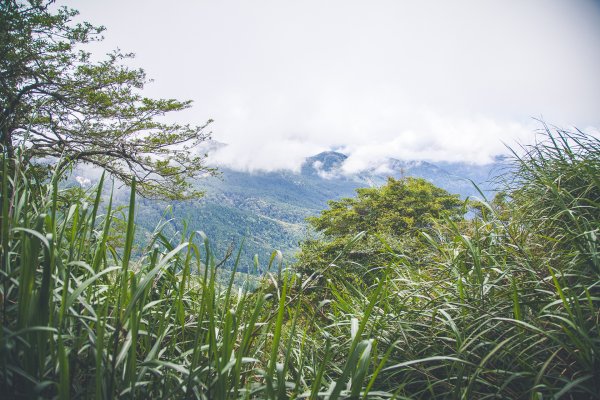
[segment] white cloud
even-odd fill
[[[378,166],[385,158],[394,158],[402,160],[416,160],[470,162],[476,164],[485,164],[493,161],[493,156],[506,153],[507,149],[502,140],[508,145],[516,145],[518,141],[527,143],[531,141],[533,134],[530,127],[512,123],[500,123],[485,118],[458,120],[444,119],[431,114],[419,129],[402,131],[387,140],[372,140],[349,147],[345,150],[351,155],[343,166],[345,171],[350,173]]]
[[[226,146],[220,148],[209,154],[209,162],[219,165],[227,166],[233,169],[248,171],[252,172],[257,171],[288,170],[298,172],[302,163],[307,155],[315,154],[323,149],[309,143],[304,143],[300,141],[283,138],[275,138],[273,141],[266,138],[264,142],[258,143],[252,140],[248,141],[243,139],[231,142]]]
[[[340,176],[343,171],[341,171],[337,168],[332,168],[328,170],[324,168],[323,162],[322,162],[318,160],[312,163],[312,167],[321,178],[326,179],[334,179]]]
[[[348,112],[336,108],[343,108],[339,104],[329,107],[324,107],[312,115],[310,123],[319,129],[305,129],[303,135],[293,133],[286,137],[276,132],[286,131],[286,120],[244,137],[231,141],[229,146],[224,147],[209,156],[215,163],[243,170],[260,170],[289,169],[297,171],[304,158],[325,150],[336,148],[350,156],[344,165],[344,170],[350,173],[379,166],[384,158],[395,158],[403,160],[464,161],[479,164],[491,162],[494,156],[507,153],[506,145],[531,142],[539,124],[531,118],[524,123],[497,121],[488,117],[478,117],[464,118],[441,116],[429,111],[399,111],[396,115],[386,110],[366,109],[362,111]],[[292,125],[301,126],[305,122],[298,120]],[[374,117],[373,124],[369,117]]]
[[[345,168],[353,171],[377,162],[378,157],[484,162],[505,151],[504,144],[530,141],[537,126],[531,117],[543,117],[547,122],[561,126],[599,127],[600,81],[600,4],[596,2],[564,0],[426,1],[415,2],[388,0],[374,2],[345,0],[288,2],[270,0],[214,2],[182,1],[167,9],[159,0],[84,2],[62,1],[81,9],[83,17],[107,26],[105,49],[118,47],[138,53],[137,61],[155,80],[146,93],[153,96],[194,99],[195,108],[175,116],[176,120],[202,123],[211,117],[216,121],[211,127],[215,140],[230,144],[211,155],[212,159],[240,170],[298,169],[304,157],[332,148],[343,148],[350,156]]]

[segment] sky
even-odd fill
[[[174,0],[168,3],[156,0],[57,1],[81,11],[81,19],[106,26],[105,41],[93,49],[98,54],[116,48],[137,53],[132,65],[143,67],[154,81],[145,88],[147,96],[194,100],[193,108],[175,115],[176,121],[202,124],[210,118],[213,139],[229,144],[208,157],[214,162],[241,170],[298,170],[304,158],[326,150],[339,150],[350,156],[344,167],[349,173],[368,168],[389,157],[405,160],[458,161],[481,164],[507,152],[506,146],[532,143],[540,121],[566,129],[574,127],[597,135],[600,121],[600,0],[474,0],[470,1],[336,0],[269,1],[265,0]]]

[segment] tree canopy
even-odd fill
[[[115,50],[100,61],[93,60],[92,54],[84,50],[85,44],[102,39],[103,27],[72,21],[78,12],[72,9],[55,6],[53,0],[0,0],[0,143],[10,158],[14,157],[17,146],[22,148],[23,161],[60,160],[59,167],[79,162],[92,164],[103,168],[127,184],[135,178],[140,192],[145,195],[167,198],[179,198],[195,196],[199,193],[190,182],[193,178],[216,171],[205,164],[205,155],[198,152],[198,145],[211,137],[206,128],[211,121],[199,126],[161,122],[163,115],[190,107],[191,102],[171,99],[152,99],[142,95],[142,91],[148,80],[144,71],[125,66],[124,61],[134,55]]]
[[[463,215],[463,203],[457,195],[453,195],[423,179],[410,177],[398,180],[390,177],[383,187],[358,189],[356,197],[329,202],[329,209],[322,211],[320,215],[307,220],[318,233],[320,237],[304,241],[301,245],[297,266],[301,271],[312,272],[324,269],[336,258],[336,265],[342,269],[331,274],[332,279],[347,279],[359,275],[361,280],[366,278],[370,271],[391,262],[390,248],[397,253],[413,257],[423,248],[419,241],[418,232],[429,229],[435,222],[443,218],[460,219]],[[342,258],[337,258],[347,244],[354,236],[363,231],[366,233]]]
[[[410,178],[400,179],[389,178],[386,184],[378,188],[363,188],[357,189],[357,196],[353,198],[344,198],[339,201],[328,201],[329,209],[323,211],[320,216],[309,218],[310,224],[318,231],[323,232],[326,236],[337,237],[365,231],[394,234],[404,234],[415,229],[422,229],[430,225],[433,219],[439,219],[445,211],[454,215],[459,211],[462,204],[457,195],[453,195],[423,179]]]

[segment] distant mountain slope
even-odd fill
[[[173,234],[187,226],[188,231],[202,230],[207,234],[216,253],[223,256],[231,246],[235,253],[240,244],[245,240],[241,256],[241,271],[253,271],[253,254],[258,254],[261,268],[265,268],[271,253],[277,249],[282,251],[288,260],[293,257],[299,243],[308,233],[304,218],[317,214],[326,207],[329,200],[353,196],[356,188],[383,184],[389,175],[397,178],[407,176],[422,177],[443,188],[462,197],[479,195],[468,178],[481,185],[483,190],[492,190],[491,185],[484,183],[500,171],[502,162],[481,166],[475,166],[462,163],[452,163],[406,162],[394,159],[384,160],[381,164],[366,171],[350,175],[344,174],[343,165],[348,156],[338,152],[329,151],[307,158],[298,174],[289,171],[267,172],[241,172],[221,167],[222,177],[202,180],[199,184],[207,193],[203,199],[172,203],[172,219],[167,228],[167,233]],[[164,202],[140,199],[137,212],[138,236],[141,240],[152,232],[168,204]],[[126,202],[125,195],[119,200]]]

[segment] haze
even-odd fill
[[[106,40],[94,50],[101,53],[117,47],[138,54],[133,65],[142,66],[155,81],[145,91],[151,96],[194,100],[194,108],[176,116],[177,120],[201,124],[211,117],[213,138],[229,145],[210,155],[213,162],[244,170],[298,169],[304,157],[333,148],[351,155],[344,168],[350,171],[361,170],[387,157],[409,160],[488,162],[496,155],[506,152],[505,144],[530,143],[541,119],[564,128],[576,127],[595,133],[600,125],[600,2],[580,0],[496,1],[204,1],[125,1],[107,0],[93,2],[69,1],[58,2],[81,10],[81,19],[107,26]]]

